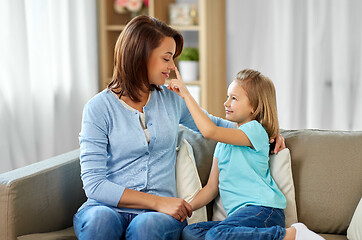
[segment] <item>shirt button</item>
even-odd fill
[[[149,152],[144,153],[147,155],[149,155]]]
[[[149,126],[152,126],[152,123],[149,123]]]

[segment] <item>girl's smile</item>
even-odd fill
[[[254,111],[250,104],[249,98],[248,98],[247,94],[243,88],[238,82],[234,81],[229,85],[228,92],[228,97],[225,103],[224,103],[226,115],[226,119],[235,122],[237,122],[239,126],[247,122],[252,120],[251,116]]]

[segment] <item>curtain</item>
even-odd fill
[[[98,90],[97,35],[96,0],[64,0],[60,1],[46,0],[0,0],[0,112],[0,173],[39,161],[49,157],[75,149],[79,147],[78,142],[83,106]]]
[[[279,118],[281,128],[290,129],[310,128],[344,130],[362,130],[362,33],[360,8],[362,10],[362,1],[358,0],[345,1],[341,0],[309,0],[301,1],[279,0],[227,0],[227,78],[229,83],[237,72],[245,68],[257,69],[272,79],[276,87]]]

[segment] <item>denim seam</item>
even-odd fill
[[[267,229],[268,227],[268,225],[267,224],[269,220],[272,216],[274,212],[274,208],[272,208],[272,210],[268,217],[264,222],[264,225]]]
[[[282,218],[284,217],[280,214],[280,211],[276,211],[277,214]]]

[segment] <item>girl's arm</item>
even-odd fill
[[[191,206],[193,211],[198,209],[206,205],[210,202],[217,196],[218,192],[218,186],[219,180],[218,182],[219,175],[218,162],[217,158],[214,157],[213,163],[209,177],[207,184],[203,187],[200,191],[190,203]]]
[[[175,92],[183,98],[196,124],[202,135],[206,138],[212,139],[216,141],[234,145],[252,146],[250,141],[244,132],[238,129],[228,128],[219,127],[215,125],[203,111],[195,100],[189,92],[187,88],[182,80],[177,68],[175,68],[177,79],[172,79],[168,87],[171,90]]]

